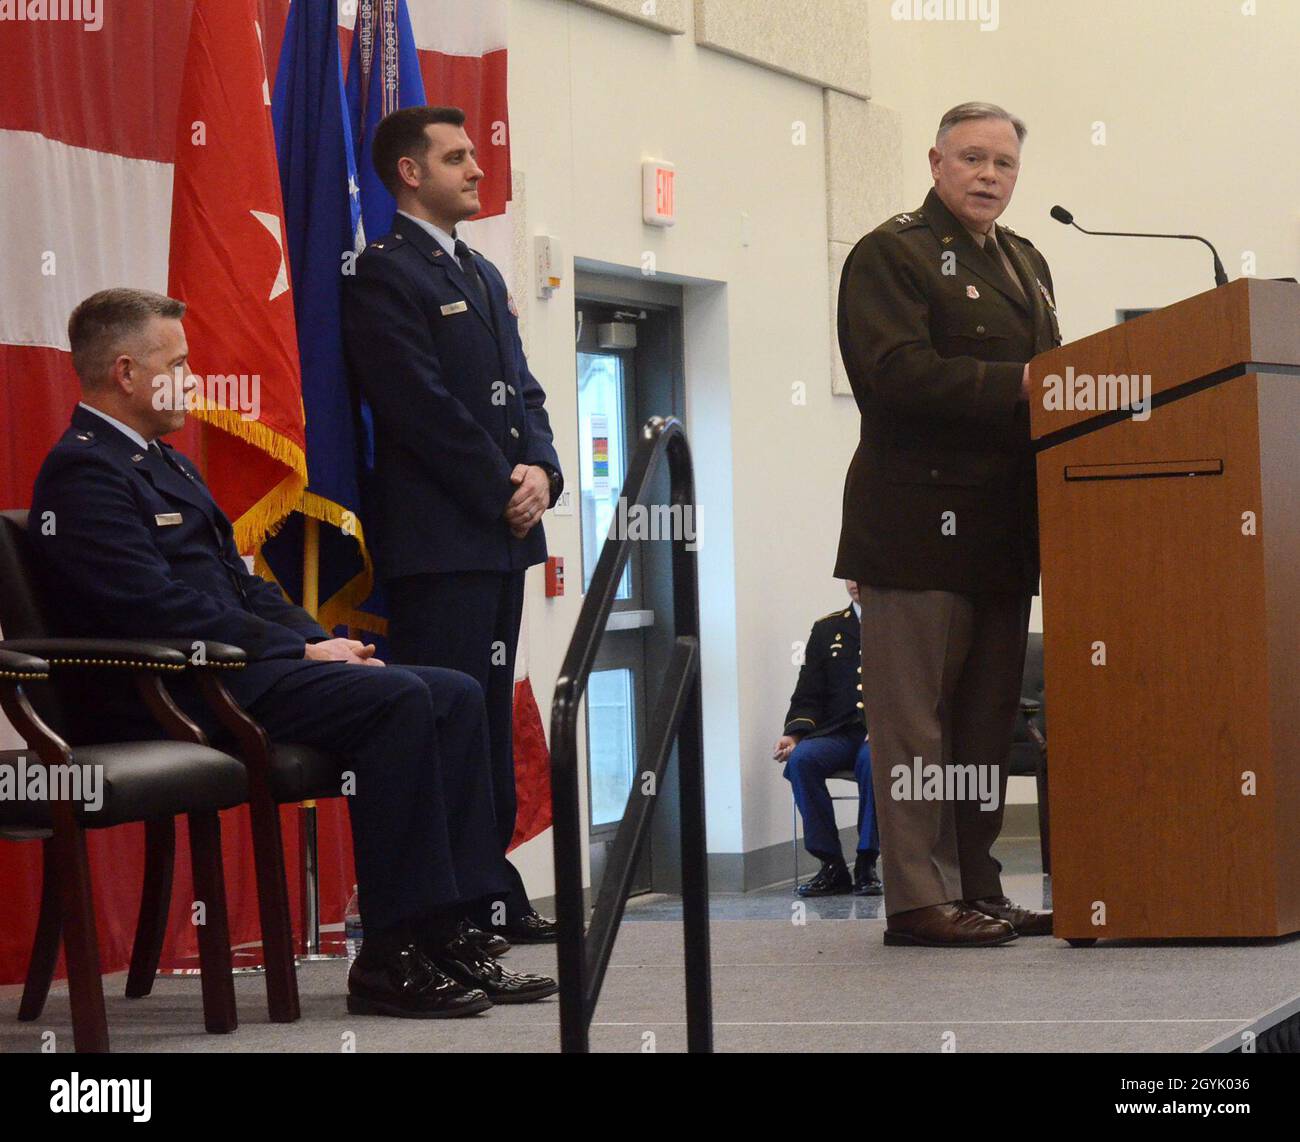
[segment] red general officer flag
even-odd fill
[[[189,305],[185,321],[190,351],[189,370],[199,378],[194,415],[219,430],[205,433],[208,482],[217,501],[234,522],[237,546],[246,553],[261,543],[296,506],[306,482],[305,435],[300,372],[269,91],[255,0],[195,0],[180,103],[172,210],[169,292]]]

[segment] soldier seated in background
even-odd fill
[[[784,776],[791,782],[794,798],[804,823],[806,850],[822,862],[818,874],[796,889],[800,896],[819,896],[852,892],[856,895],[882,895],[882,885],[876,874],[879,843],[862,693],[860,618],[857,582],[844,581],[853,606],[818,618],[812,629],[782,735],[774,747],[773,759],[786,762]],[[852,878],[844,860],[827,780],[833,773],[852,769],[859,788],[858,845]]]

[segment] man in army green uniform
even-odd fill
[[[883,894],[875,869],[879,846],[871,770],[871,757],[864,712],[860,645],[861,613],[858,584],[850,580],[845,583],[852,605],[821,617],[814,624],[806,644],[796,686],[785,720],[783,733],[774,746],[773,759],[785,763],[784,775],[791,783],[793,795],[804,824],[804,848],[822,862],[818,874],[795,890],[803,897],[848,893],[874,897]],[[844,859],[827,778],[850,771],[859,788],[856,854],[852,876]]]
[[[858,242],[845,264],[839,292],[838,329],[841,351],[861,415],[860,442],[847,474],[836,575],[861,584],[864,702],[871,731],[876,802],[882,841],[887,944],[975,946],[1003,943],[1020,935],[1051,934],[1051,914],[1021,908],[1005,897],[991,848],[1001,829],[1008,755],[1020,693],[1030,604],[1038,582],[1035,468],[1029,438],[1027,361],[1060,342],[1048,264],[1029,241],[994,223],[1008,206],[1018,176],[1025,124],[998,106],[972,102],[946,112],[929,156],[934,186],[919,209],[893,217]],[[977,800],[915,799],[913,782],[895,779],[915,765],[996,766],[997,808]]]

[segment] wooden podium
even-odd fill
[[[1272,937],[1300,930],[1300,285],[1241,279],[1041,355],[1031,362],[1031,425],[1036,444],[1042,563],[1055,935],[1076,942],[1113,938]],[[1149,420],[1089,407],[1087,378],[1149,373],[1153,398]],[[1068,376],[1071,367],[1076,407],[1045,407],[1044,378]]]

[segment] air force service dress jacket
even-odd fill
[[[475,256],[487,299],[432,234],[411,219],[397,213],[392,232],[365,248],[345,289],[343,326],[351,374],[369,405],[374,420],[375,466],[365,497],[376,567],[381,580],[417,574],[471,571],[518,572],[547,558],[545,536],[540,522],[522,540],[514,538],[501,515],[516,489],[509,477],[516,464],[540,465],[560,474],[542,388],[528,368],[519,334],[517,314],[500,272],[486,258]],[[552,505],[563,481],[552,479]]]

